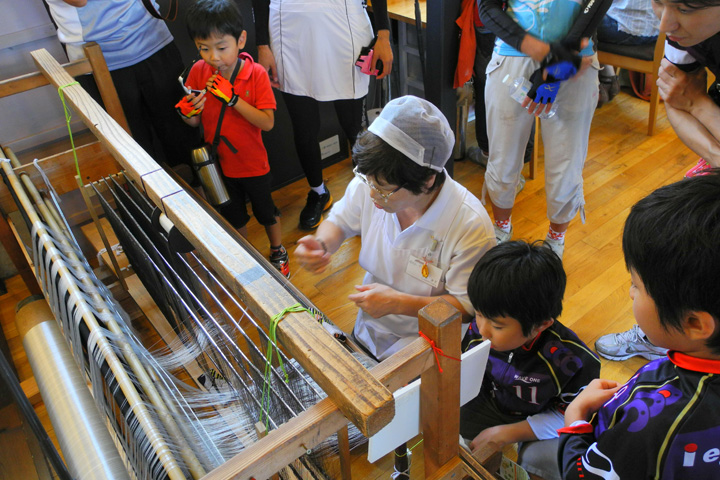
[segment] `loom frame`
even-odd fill
[[[202,478],[211,480],[225,478],[268,478],[323,439],[341,429],[350,419],[366,435],[372,435],[388,422],[395,413],[391,392],[422,374],[422,424],[425,435],[425,478],[493,478],[479,463],[459,449],[457,442],[459,427],[459,362],[440,357],[437,365],[428,341],[421,338],[368,372],[353,359],[347,361],[334,340],[309,314],[290,314],[279,326],[278,338],[291,355],[295,357],[327,393],[328,397],[266,436]],[[292,301],[286,288],[272,275],[258,271],[240,244],[240,240],[214,222],[208,225],[210,206],[202,205],[147,155],[128,134],[125,120],[118,102],[114,86],[102,96],[110,114],[98,106],[78,84],[63,88],[66,100],[100,141],[77,149],[85,182],[92,182],[123,169],[191,242],[259,320],[267,326],[271,316]],[[103,63],[81,61],[62,66],[43,49],[31,53],[40,72],[0,82],[0,97],[48,84],[58,87],[74,82],[71,76],[88,71],[101,72]],[[459,357],[459,313],[445,301],[440,300],[419,311],[420,329],[451,357]],[[40,160],[60,195],[79,187],[73,178],[75,169],[71,151]],[[0,206],[6,213],[17,209],[6,188],[0,186]],[[32,293],[38,285],[30,268],[20,272]],[[14,169],[29,175],[36,183],[40,175],[31,165]],[[0,230],[14,230],[3,217]],[[8,248],[8,235],[0,232],[3,244]],[[113,84],[108,72],[105,83]],[[440,375],[438,365],[446,372]],[[27,252],[20,248],[27,261]]]

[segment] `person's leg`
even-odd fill
[[[289,113],[293,127],[294,142],[301,165],[311,189],[308,195],[306,204],[300,214],[299,227],[307,230],[316,228],[322,220],[322,213],[332,206],[332,197],[323,182],[321,157],[318,139],[320,124],[319,105],[317,101],[309,97],[299,96],[283,93],[283,97]]]
[[[550,223],[550,227],[546,241],[553,250],[562,258],[565,232],[570,221],[584,206],[583,183],[582,172],[586,156],[591,122],[597,102],[598,88],[597,69],[589,68],[578,77],[561,84],[557,99],[557,114],[549,120],[542,120],[543,143],[545,150],[545,170],[547,205],[547,212]]]
[[[507,86],[502,81],[507,75],[511,78],[523,77],[528,78],[535,69],[532,60],[524,57],[509,57],[493,54],[487,73],[486,87],[485,91],[487,126],[489,142],[489,158],[483,188],[483,197],[487,192],[492,207],[495,224],[496,236],[499,242],[510,240],[512,234],[511,219],[512,209],[522,173],[524,155],[528,139],[535,119],[518,103],[510,97]]]
[[[540,478],[544,480],[561,480],[561,476],[557,458],[557,453],[559,442],[558,438],[553,439],[526,442],[522,442],[519,446],[518,451],[518,464],[522,467],[535,478]]]
[[[468,155],[474,162],[486,166],[489,147],[486,118],[485,90],[486,78],[486,69],[492,55],[492,52],[495,41],[495,35],[477,27],[475,28],[477,45],[474,67],[474,80],[473,84],[475,99],[474,110],[475,108],[475,130],[478,147],[482,155],[476,158],[469,150]]]
[[[302,168],[310,187],[320,187],[323,183],[320,147],[318,141],[320,124],[319,103],[313,98],[288,94],[283,92],[283,96],[291,121],[293,129],[293,137],[296,150]]]
[[[223,180],[229,196],[231,200],[217,208],[219,212],[243,237],[247,238],[247,230],[245,227],[250,218],[246,208],[246,195],[242,183],[242,179],[223,176]]]
[[[365,104],[365,97],[356,99],[338,100],[333,101],[334,108],[340,125],[348,140],[351,148],[354,146],[356,139],[362,128],[363,109]]]
[[[619,30],[618,22],[606,14],[597,30],[598,41],[608,43],[619,45],[644,45],[655,44],[657,40],[657,36],[638,36]]]
[[[280,220],[280,213],[273,201],[271,193],[272,188],[271,173],[256,177],[251,177],[243,179],[244,189],[250,200],[253,212],[257,220],[265,229],[270,245],[270,252],[269,259],[273,266],[287,278],[289,278],[290,274],[288,253],[282,244],[282,232]]]
[[[143,104],[146,112],[145,122],[149,124],[159,140],[162,149],[165,162],[173,168],[182,165],[191,166],[190,154],[191,150],[200,146],[201,142],[199,130],[184,123],[173,107],[184,94],[176,78],[184,69],[180,53],[175,44],[171,43],[145,60],[132,67],[137,77]]]

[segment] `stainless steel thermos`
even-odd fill
[[[193,167],[196,171],[204,190],[207,199],[210,204],[214,206],[219,206],[231,201],[223,181],[219,166],[216,159],[212,154],[211,145],[206,144],[199,148],[195,149],[191,152]]]

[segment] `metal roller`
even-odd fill
[[[60,447],[71,475],[78,480],[104,479],[130,480],[127,471],[101,415],[96,406],[88,388],[84,376],[77,366],[49,307],[43,296],[35,295],[22,300],[16,308],[16,325],[50,419],[57,436]]]

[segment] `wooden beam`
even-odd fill
[[[278,429],[272,431],[265,437],[248,447],[242,452],[208,474],[201,480],[215,480],[235,478],[247,479],[251,478],[262,479],[267,478],[332,434],[347,424],[347,420],[330,399],[326,398],[291,420]],[[434,369],[434,358],[426,340],[418,339],[370,370],[373,376],[392,390],[400,388],[415,378],[424,369]],[[454,441],[457,445],[457,434]]]
[[[444,466],[459,455],[460,387],[459,381],[461,364],[460,359],[461,320],[459,311],[441,298],[419,311],[419,330],[434,342],[437,352],[437,365],[424,371],[421,377],[420,395],[421,415],[421,425],[424,441],[423,451],[426,477],[430,478]]]
[[[9,96],[49,85],[50,83],[41,72],[33,72],[27,74],[0,81],[0,98]],[[84,74],[91,73],[92,69],[87,59],[82,59],[62,65],[62,68],[65,68],[69,75],[73,77]]]
[[[108,113],[126,132],[131,133],[113,81],[100,47],[96,42],[89,42],[83,46],[84,52],[91,66],[94,79],[100,93],[105,108]]]
[[[245,249],[197,203],[77,84],[65,88],[65,99],[132,178],[165,213],[175,225],[200,252],[213,268],[244,302],[258,319],[268,326],[272,317],[298,302],[270,272],[271,266],[263,267],[264,259],[253,255]],[[394,400],[390,391],[378,382],[307,312],[287,314],[278,326],[278,338],[286,349],[310,374],[347,417],[366,437],[375,434],[394,417]],[[39,50],[31,53],[40,70],[57,86],[70,84],[72,80],[47,51]]]
[[[88,183],[96,181],[103,177],[117,172],[120,168],[118,164],[109,154],[98,141],[77,148],[78,165],[84,182]],[[37,161],[59,195],[77,189],[77,184],[74,178],[77,173],[73,152],[71,150]],[[38,170],[32,163],[14,169],[15,173],[19,175],[25,173],[29,175],[34,184],[39,185],[44,183]],[[17,207],[8,189],[0,189],[0,207],[7,213],[16,211]]]

